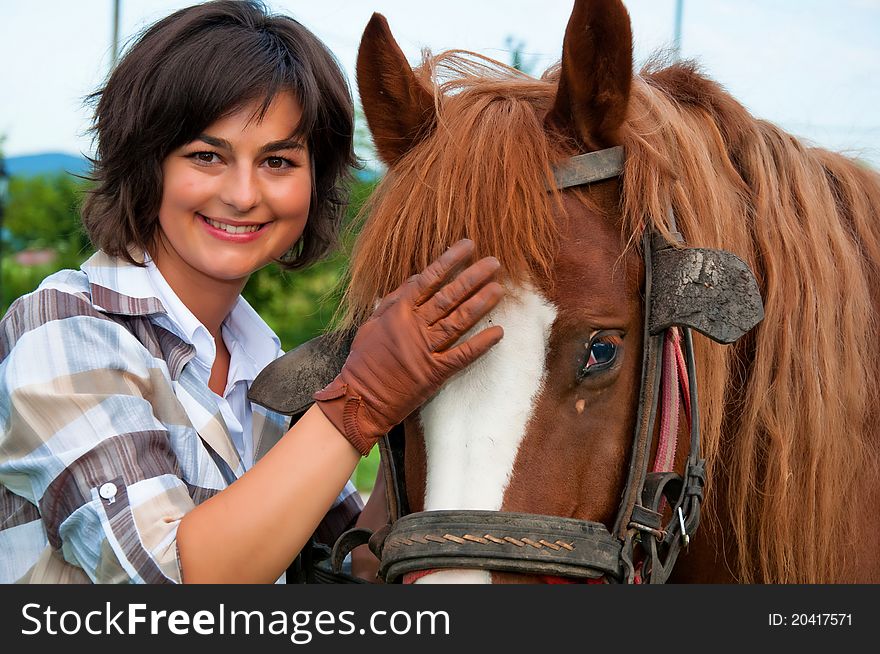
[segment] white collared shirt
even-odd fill
[[[244,435],[251,435],[252,411],[247,395],[249,387],[259,372],[281,354],[280,340],[252,308],[243,297],[239,297],[221,327],[221,333],[230,355],[230,362],[226,386],[223,395],[218,397],[218,407],[241,459],[245,470],[250,469],[254,462],[253,439]],[[147,259],[144,281],[151,284],[151,288],[142,290],[144,295],[154,294],[165,306],[172,330],[195,347],[196,354],[192,362],[197,368],[207,387],[216,354],[216,345],[208,330],[179,299],[152,260]]]

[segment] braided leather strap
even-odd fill
[[[568,518],[488,511],[428,511],[405,516],[393,524],[381,545],[381,564],[379,574],[390,583],[407,573],[438,568],[473,568],[592,579],[606,576],[619,580],[622,575],[620,561],[621,541],[613,537],[604,525]]]

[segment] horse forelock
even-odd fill
[[[433,132],[391,168],[363,210],[364,222],[353,251],[345,302],[346,324],[357,325],[368,317],[376,298],[387,294],[408,277],[425,267],[453,242],[466,237],[476,242],[476,256],[494,255],[501,261],[505,278],[518,284],[534,276],[549,277],[559,232],[553,217],[558,211],[558,195],[545,190],[552,177],[552,163],[561,156],[556,145],[544,131],[542,121],[555,92],[554,82],[533,79],[505,67],[469,59],[463,53],[446,53],[429,60],[421,70],[422,77],[433,81],[439,111]]]

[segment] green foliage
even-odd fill
[[[89,183],[65,174],[47,176],[14,177],[10,180],[8,202],[4,218],[4,226],[9,232],[9,244],[4,243],[2,260],[0,258],[0,313],[4,313],[15,299],[34,290],[45,277],[63,268],[76,268],[93,252],[79,220],[79,207]],[[24,249],[48,249],[55,253],[54,261],[48,264],[32,266],[22,265],[16,262],[15,253]]]
[[[31,292],[37,288],[44,278],[62,269],[69,268],[78,268],[80,264],[86,257],[77,252],[60,254],[52,263],[43,265],[27,266],[16,263],[14,254],[4,253],[0,261],[0,305],[0,316],[4,315],[14,300],[21,296]]]
[[[243,293],[247,300],[278,335],[284,350],[289,350],[320,334],[329,322],[338,304],[338,297],[334,292],[344,268],[344,260],[336,256],[333,260],[322,262],[302,271],[284,272],[274,265],[265,268],[252,275]]]
[[[352,481],[359,491],[367,493],[371,492],[376,480],[380,463],[379,448],[375,446],[368,456],[360,461],[352,477]]]
[[[84,252],[88,250],[88,239],[81,226],[78,209],[89,183],[66,174],[59,174],[50,176],[14,177],[9,182],[9,199],[4,224],[11,234],[13,244],[23,244],[32,249],[52,249],[63,254]]]

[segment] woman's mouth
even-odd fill
[[[237,224],[224,222],[210,218],[202,214],[198,214],[210,233],[215,236],[227,240],[231,240],[239,242],[251,240],[259,236],[259,232],[269,223],[259,223]]]
[[[264,225],[260,224],[240,225],[234,225],[220,222],[204,216],[201,217],[210,225],[231,234],[238,234],[254,232],[260,229]]]

